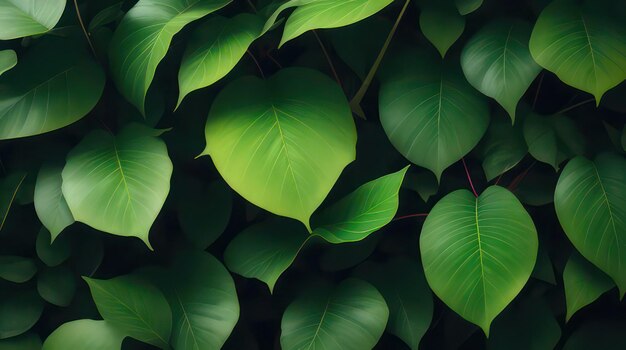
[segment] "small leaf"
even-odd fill
[[[243,56],[250,45],[261,34],[263,23],[261,17],[251,14],[243,13],[231,18],[226,18],[218,16],[213,17],[203,23],[193,32],[183,58],[178,76],[179,86],[179,96],[177,106],[181,103],[185,96],[191,92],[211,85],[225,76],[231,71]]]
[[[34,192],[34,201],[35,209],[40,220],[50,233],[53,241],[59,235],[64,228],[74,223],[74,219],[62,193],[62,167],[50,164],[45,164],[40,170],[37,179]]]
[[[577,157],[568,162],[559,178],[554,195],[554,204],[559,221],[563,229],[574,246],[584,257],[611,277],[619,288],[621,298],[626,292],[626,254],[623,243],[626,239],[626,160],[621,156],[610,154],[601,154],[591,161],[583,157]]]
[[[210,155],[218,171],[231,187],[250,202],[275,214],[300,220],[310,231],[309,222],[310,216],[327,195],[345,166],[355,159],[356,131],[349,105],[340,87],[328,77],[316,71],[300,68],[283,69],[266,81],[253,77],[244,77],[230,84],[219,93],[212,105],[205,130],[207,144],[204,153]]]
[[[280,343],[283,350],[328,348],[350,350],[372,349],[377,343],[385,328],[389,314],[389,311],[384,299],[375,287],[361,280],[349,279],[332,289],[319,286],[302,295],[289,305],[285,311],[282,318]]]
[[[341,0],[316,0],[300,6],[291,14],[286,22],[279,48],[287,42],[310,30],[328,28],[334,28],[346,26],[355,23],[368,17],[378,12],[394,1],[392,0],[353,0],[349,1]]]
[[[0,40],[7,40],[44,33],[53,28],[57,23],[61,17],[65,8],[66,0],[0,0]]]
[[[615,286],[611,278],[586,260],[576,252],[573,252],[568,260],[563,273],[563,278],[567,308],[566,321],[569,321],[574,314],[582,308],[592,303],[603,294],[611,289]]]
[[[24,283],[31,279],[37,271],[37,267],[32,259],[18,256],[0,256],[0,278],[16,283]]]
[[[481,327],[488,337],[491,322],[515,297],[521,290],[530,276],[536,260],[538,245],[537,233],[531,217],[513,194],[502,187],[490,186],[477,198],[466,190],[457,190],[445,196],[431,210],[424,223],[420,237],[420,250],[426,278],[433,292],[452,309],[465,319]]]
[[[125,334],[136,339],[164,349],[169,348],[169,340],[172,327],[172,315],[169,304],[160,290],[153,286],[133,276],[128,275],[106,280],[100,280],[83,277],[89,286],[94,302],[103,318],[112,325],[118,328]]]
[[[35,291],[19,291],[8,295],[4,294],[0,299],[0,339],[4,339],[17,336],[24,333],[33,327],[40,317],[43,311],[44,304]]]
[[[45,263],[47,266],[52,267],[59,265],[65,261],[70,257],[72,248],[68,236],[63,236],[60,238],[53,241],[50,234],[46,229],[42,227],[37,236],[36,243],[36,249],[37,255],[41,261]]]
[[[109,54],[110,65],[114,81],[122,94],[127,99],[145,116],[145,98],[159,63],[166,56],[172,37],[188,24],[217,10],[229,4],[232,0],[140,0],[135,6],[128,11],[117,28],[110,43]]]
[[[421,11],[419,19],[419,24],[423,34],[438,50],[442,58],[445,57],[446,53],[451,46],[456,42],[463,32],[465,28],[465,18],[453,9],[427,8]]]
[[[97,320],[83,319],[69,322],[63,324],[50,334],[43,345],[43,350],[64,350],[68,349],[77,350],[121,350],[123,340],[125,336],[121,331],[106,321],[102,320]]]
[[[493,119],[484,137],[478,147],[483,159],[482,166],[488,182],[513,168],[522,160],[527,153],[528,149],[523,134],[521,125],[519,123],[513,126],[511,124],[500,119]]]
[[[460,14],[462,15],[466,15],[471,13],[477,10],[482,5],[483,1],[484,0],[455,0],[455,3]]]
[[[529,23],[518,21],[496,21],[488,24],[470,39],[462,51],[461,62],[463,71],[469,83],[484,94],[495,99],[507,112],[515,123],[516,110],[518,102],[541,70],[540,66],[536,64],[530,54],[528,47],[528,41],[530,37],[531,29]]]
[[[299,252],[310,237],[304,229],[294,221],[285,219],[280,219],[260,223],[249,227],[237,235],[229,244],[224,253],[224,260],[226,265],[231,271],[248,278],[255,278],[267,284],[271,293],[280,276],[293,262]]]
[[[1,50],[0,53],[0,75],[1,75],[12,68],[17,64],[17,56],[14,50]]]
[[[76,221],[82,222],[96,229],[116,235],[139,237],[151,248],[148,238],[149,231],[161,208],[169,192],[172,164],[163,141],[147,132],[143,133],[131,126],[114,136],[101,130],[92,131],[67,155],[67,162],[62,172],[63,182],[62,186],[63,194]]]
[[[39,294],[42,298],[52,304],[63,307],[69,306],[74,296],[76,289],[76,281],[73,272],[67,268],[64,267],[46,268],[38,274],[37,287]]]
[[[317,225],[313,233],[332,243],[339,243],[359,241],[391,222],[398,208],[399,198],[398,193],[408,166],[401,170],[369,182],[361,186],[347,196],[323,211],[317,219]]]
[[[531,54],[537,63],[546,69],[556,74],[564,83],[594,95],[597,105],[606,91],[616,86],[626,79],[626,29],[619,23],[615,23],[611,17],[597,11],[593,8],[584,8],[566,1],[554,1],[541,12],[531,35],[529,46]]]

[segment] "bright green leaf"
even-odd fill
[[[37,282],[37,290],[42,298],[52,304],[64,307],[69,306],[74,296],[76,289],[76,280],[72,271],[65,267],[56,267],[42,270],[38,275]]]
[[[0,75],[14,67],[17,63],[17,56],[14,50],[3,50],[1,51],[0,52]]]
[[[32,259],[18,256],[10,256],[0,256],[0,278],[16,283],[23,283],[31,279],[37,271],[37,267]]]
[[[83,319],[65,323],[58,327],[46,340],[43,345],[43,350],[65,350],[69,349],[76,350],[121,350],[123,340],[125,336],[121,331],[106,321],[100,320],[95,320]]]
[[[536,64],[530,54],[528,47],[528,41],[530,37],[531,29],[529,23],[518,21],[496,21],[488,24],[472,37],[464,47],[461,58],[461,64],[465,75],[469,83],[484,94],[495,99],[508,113],[512,121],[515,122],[516,110],[518,102],[541,70],[540,66]]]
[[[626,293],[626,252],[623,244],[626,240],[626,160],[621,156],[610,154],[601,154],[591,161],[583,157],[577,157],[569,161],[561,174],[556,187],[554,198],[555,209],[560,223],[571,242],[584,257],[611,277],[619,288],[621,297]]]
[[[280,343],[283,350],[304,349],[325,349],[360,350],[371,349],[376,345],[386,326],[389,313],[385,300],[375,287],[361,280],[349,278],[333,289],[319,286],[302,295],[289,305],[285,311],[282,318]]]
[[[465,28],[465,18],[456,11],[449,9],[428,8],[420,11],[419,24],[423,34],[437,49],[442,57],[444,57],[449,48],[456,42],[463,32]]]
[[[266,81],[253,77],[244,77],[228,85],[216,98],[210,111],[205,130],[207,144],[204,153],[210,155],[217,169],[231,187],[250,202],[275,214],[297,219],[310,229],[309,220],[312,213],[322,202],[346,165],[355,159],[356,131],[348,103],[339,86],[328,77],[316,71],[300,68],[289,68],[280,71]]]
[[[126,275],[107,280],[100,280],[83,277],[89,286],[93,298],[99,312],[106,321],[118,328],[125,334],[136,339],[165,349],[169,348],[169,340],[172,327],[172,314],[167,300],[159,289],[135,277]]]
[[[34,201],[35,209],[40,220],[50,233],[53,241],[59,235],[64,228],[74,223],[74,219],[62,193],[62,167],[49,164],[45,164],[40,170],[37,179],[34,192]]]
[[[530,52],[537,63],[546,69],[556,74],[563,82],[576,88],[590,93],[594,96],[598,105],[604,93],[626,79],[626,28],[620,23],[615,23],[612,18],[591,8],[582,8],[570,2],[564,1],[554,1],[543,10],[537,20],[530,39]]]
[[[612,279],[586,260],[575,251],[570,257],[563,272],[563,278],[567,308],[566,321],[569,321],[574,314],[582,308],[592,303],[603,294],[614,287]]]
[[[101,130],[92,131],[67,155],[67,162],[62,173],[63,181],[62,190],[68,205],[75,219],[99,230],[117,235],[139,237],[151,248],[148,238],[150,228],[157,216],[169,192],[172,164],[163,141],[147,132],[142,132],[131,125],[115,136]]]
[[[488,182],[516,166],[524,157],[527,154],[528,150],[522,131],[522,127],[519,123],[513,126],[509,123],[499,119],[493,119],[484,138],[480,141],[479,148],[483,159],[482,166]]]
[[[44,304],[35,291],[18,291],[8,295],[3,295],[0,299],[0,339],[3,339],[17,336],[31,329],[39,319],[43,311]]]
[[[135,6],[128,11],[117,28],[110,43],[109,54],[110,65],[114,80],[121,93],[145,116],[145,98],[159,63],[166,55],[173,36],[190,23],[227,5],[233,0],[140,0]]]
[[[513,194],[502,187],[490,186],[477,198],[468,190],[457,190],[442,198],[429,213],[423,226],[420,238],[420,249],[425,275],[433,292],[453,310],[467,320],[481,327],[488,337],[491,322],[515,297],[526,283],[531,274],[536,260],[538,245],[537,233],[531,217]]]
[[[0,0],[0,40],[7,40],[44,33],[53,28],[57,23],[61,17],[65,8],[66,0]]]
[[[398,208],[399,198],[398,193],[408,166],[401,170],[369,182],[361,186],[347,196],[323,211],[315,220],[317,224],[313,233],[332,243],[339,243],[359,241],[386,225],[393,219]]]

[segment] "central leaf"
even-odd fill
[[[318,72],[300,68],[289,68],[281,71],[266,81],[253,77],[244,77],[227,86],[216,98],[209,115],[205,130],[207,146],[203,154],[210,155],[217,169],[231,187],[250,202],[276,214],[296,219],[304,223],[310,231],[309,218],[325,198],[345,166],[355,159],[356,131],[348,103],[339,86],[328,77]]]

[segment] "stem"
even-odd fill
[[[500,181],[504,174],[503,172],[502,174],[499,175],[501,176],[499,176],[494,184],[494,185],[498,185]]]
[[[92,42],[91,43],[90,35],[87,30],[82,19],[82,18],[77,1],[78,0],[74,0],[74,5],[77,15],[80,26],[87,41],[94,57],[96,57],[96,52]]]
[[[315,30],[312,30],[312,32],[320,46],[323,53],[329,65],[335,79],[338,83],[341,86],[343,86],[330,57],[323,43]]]
[[[256,14],[257,10],[254,4],[253,4],[251,0],[247,0],[247,2],[252,9]]]
[[[388,35],[384,44],[375,61],[358,91],[357,92],[350,102],[350,106],[355,114],[365,120],[365,116],[361,107],[360,104],[365,95],[384,56],[393,37],[410,1],[411,0],[406,0],[406,1],[399,14],[393,26]]]
[[[461,159],[465,170],[467,178],[471,187],[472,191],[476,198],[478,195],[473,184],[468,168],[464,159],[464,158]]]
[[[283,67],[271,54],[270,52],[267,52],[267,57],[280,69],[284,68]]]
[[[591,102],[595,101],[596,100],[592,98],[592,99],[585,100],[569,107],[567,107],[555,113],[555,114],[559,114],[567,112],[578,107],[588,103]]]
[[[394,218],[392,221],[397,221],[409,218],[418,217],[424,217],[428,216],[428,213],[419,213],[415,214],[411,214]]]
[[[536,164],[536,161],[533,161],[529,167],[525,169],[526,170],[514,178],[508,187],[509,191],[514,191],[526,176],[531,168]]]
[[[265,76],[263,71],[259,63],[254,56],[250,51],[249,48],[246,52],[252,59],[257,67],[263,79],[265,79]]]
[[[538,83],[537,89],[533,100],[532,107],[531,107],[534,112],[534,110],[536,105],[537,99],[538,101],[539,92],[540,92],[544,77],[545,74],[542,71],[540,79]]]

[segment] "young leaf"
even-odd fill
[[[0,53],[0,75],[1,75],[12,68],[17,64],[17,56],[14,50],[1,50]]]
[[[172,314],[168,303],[161,291],[152,285],[132,276],[127,275],[107,280],[100,280],[83,277],[90,289],[94,302],[103,318],[112,325],[118,328],[125,334],[136,339],[164,349],[169,348],[169,342],[172,326]]]
[[[77,121],[90,112],[99,100],[104,88],[105,77],[101,68],[82,47],[58,38],[44,38],[42,42],[27,51],[15,68],[0,76],[0,139],[9,139],[30,136],[44,133],[64,127]]]
[[[178,76],[179,86],[179,96],[177,105],[178,107],[186,95],[193,91],[209,86],[228,74],[235,66],[246,52],[251,43],[261,34],[263,23],[261,17],[251,14],[243,13],[231,18],[216,16],[209,19],[196,29],[190,39],[183,58]]]
[[[568,261],[563,272],[563,278],[567,308],[566,321],[569,321],[574,314],[582,308],[592,303],[603,294],[614,287],[614,284],[610,277],[605,274],[586,260],[576,252],[573,252]]]
[[[126,337],[124,333],[108,322],[103,320],[98,320],[82,319],[64,323],[48,336],[43,345],[42,350],[64,350],[68,349],[77,350],[121,350],[123,339]]]
[[[560,223],[571,242],[584,257],[611,277],[619,288],[621,298],[626,292],[626,254],[623,243],[626,239],[626,160],[621,156],[610,154],[601,154],[591,161],[583,157],[577,157],[568,162],[560,176],[555,190],[554,203],[557,215]]]
[[[626,79],[626,30],[621,23],[615,23],[612,18],[589,7],[583,8],[566,1],[554,1],[541,12],[532,32],[529,45],[531,54],[537,63],[546,69],[556,74],[564,83],[594,95],[597,105],[606,91],[614,87]]]
[[[135,6],[128,11],[117,28],[110,43],[109,54],[110,65],[114,80],[121,93],[145,116],[145,98],[159,63],[165,57],[173,36],[190,23],[215,11],[229,4],[233,0],[140,0]]]
[[[283,350],[329,348],[351,350],[373,349],[385,328],[389,314],[389,311],[384,299],[375,287],[361,280],[355,279],[347,279],[334,289],[319,286],[302,295],[289,305],[285,311],[282,318],[280,343]]]
[[[408,166],[399,171],[366,183],[347,196],[323,211],[315,220],[317,224],[312,234],[317,235],[332,243],[339,243],[359,241],[386,225],[392,220],[396,213],[399,201],[398,193]]]
[[[35,291],[19,291],[8,295],[4,293],[0,299],[0,339],[14,337],[26,332],[36,324],[43,312],[44,304]]]
[[[7,40],[44,33],[53,28],[57,23],[61,17],[65,8],[66,0],[0,0],[0,40]]]
[[[67,162],[62,172],[63,182],[62,186],[63,194],[76,221],[82,222],[96,229],[116,235],[139,237],[151,248],[148,238],[150,228],[157,216],[169,192],[172,165],[164,142],[148,133],[141,133],[131,125],[116,136],[101,130],[92,131],[67,155]]]
[[[469,83],[484,94],[495,99],[507,112],[515,123],[516,110],[518,102],[541,70],[540,66],[536,64],[530,54],[528,47],[528,41],[530,37],[531,29],[529,23],[518,21],[496,21],[488,24],[470,39],[463,49],[461,60],[463,71]]]
[[[37,283],[37,290],[42,298],[52,304],[63,307],[69,306],[74,296],[76,289],[76,282],[75,277],[72,271],[65,267],[57,267],[53,268],[47,268],[43,270],[38,274]]]
[[[488,337],[491,322],[515,297],[521,290],[530,276],[536,260],[538,245],[537,233],[531,217],[513,194],[502,187],[490,186],[477,198],[468,190],[457,190],[442,198],[429,213],[423,226],[420,238],[420,250],[426,278],[434,293],[452,309],[467,320],[481,327]]]
[[[50,164],[46,164],[40,170],[37,179],[34,192],[34,204],[37,215],[42,223],[48,230],[52,236],[52,241],[59,235],[64,228],[74,223],[74,219],[62,193],[62,178],[61,174],[63,167]]]
[[[0,278],[15,283],[24,283],[31,279],[37,271],[37,267],[32,259],[18,256],[7,256],[0,256]]]
[[[419,24],[423,34],[438,50],[442,58],[445,57],[447,51],[457,40],[461,35],[465,28],[465,18],[459,14],[456,10],[452,9],[426,8],[421,11],[419,19]]]
[[[480,152],[483,158],[482,166],[488,182],[516,166],[524,157],[527,153],[528,149],[522,132],[522,128],[519,123],[513,126],[509,123],[499,119],[494,119],[490,125],[485,136],[479,145]]]
[[[299,252],[310,237],[301,225],[294,221],[285,219],[280,219],[260,223],[249,227],[232,239],[224,253],[224,260],[226,265],[231,271],[248,278],[255,278],[265,283],[272,292],[279,277],[293,262]]]
[[[210,155],[217,169],[231,187],[250,202],[275,214],[294,218],[300,221],[310,230],[309,219],[312,213],[322,202],[346,165],[355,159],[356,131],[348,103],[339,86],[328,77],[316,71],[300,68],[287,68],[265,81],[254,77],[244,77],[228,85],[216,98],[210,110],[205,130],[206,148],[203,154]]]
[[[396,70],[390,78],[382,84],[379,95],[380,119],[385,132],[396,149],[412,162],[433,171],[439,181],[443,171],[470,151],[479,141],[487,129],[489,118],[487,104],[464,79],[460,71],[451,65],[442,65],[437,60],[423,53],[416,52],[401,56],[404,62],[412,62],[410,70]]]
[[[286,22],[279,48],[287,42],[310,30],[326,28],[335,28],[349,25],[364,19],[378,12],[390,4],[394,0],[353,0],[349,1],[341,0],[316,0],[300,6],[291,14]]]

